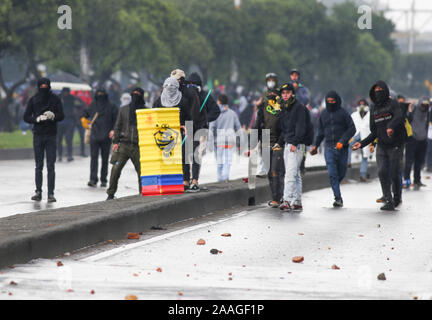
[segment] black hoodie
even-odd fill
[[[63,106],[60,98],[51,91],[50,80],[46,78],[38,79],[38,93],[31,98],[28,103],[24,115],[24,121],[33,125],[33,133],[37,135],[44,135],[51,136],[57,134],[57,122],[64,120]],[[48,120],[37,123],[36,120],[39,116],[43,115],[46,111],[50,111],[54,113],[55,117],[54,120]],[[46,84],[49,86],[45,89],[40,88],[42,84]]]
[[[330,148],[332,147],[336,147],[337,143],[342,143],[344,148],[348,148],[350,139],[354,136],[356,129],[353,121],[349,113],[341,107],[342,103],[342,100],[338,94],[334,91],[330,91],[326,97],[326,108],[320,115],[318,123],[318,133],[316,137],[314,145],[318,147],[325,138],[326,147]],[[327,98],[332,98],[337,101],[334,105],[327,103]]]
[[[206,119],[207,123],[206,127],[208,127],[208,123],[215,121],[219,116],[221,112],[220,109],[217,104],[213,97],[210,95],[204,107],[202,112],[205,112],[207,120]],[[204,102],[207,96],[208,96],[208,92],[204,91],[202,87],[202,80],[198,73],[192,73],[187,80],[190,83],[200,87],[200,88],[199,92],[201,107]]]
[[[390,98],[390,92],[386,83],[382,81],[379,81],[373,85],[370,91],[370,97],[373,103],[370,113],[370,126],[371,134],[361,142],[361,146],[365,147],[378,138],[378,145],[387,148],[399,147],[403,145],[407,139],[407,135],[404,123],[404,116],[401,107],[398,102]],[[375,94],[375,89],[378,86],[384,89],[381,93],[381,98]],[[393,134],[390,138],[387,133],[387,129],[393,129]]]

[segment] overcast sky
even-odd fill
[[[428,31],[432,33],[432,4],[432,0],[415,0],[415,6],[418,11],[423,9],[430,10],[431,12],[420,12],[416,14],[415,25],[416,30],[422,32]],[[407,26],[407,19],[405,14],[401,12],[395,12],[391,13],[387,13],[385,16],[394,21],[398,30],[406,30]],[[411,4],[413,0],[379,0],[382,5],[388,5],[390,9],[407,9],[411,8]],[[408,19],[408,24],[410,24],[411,18],[409,14]]]

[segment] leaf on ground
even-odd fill
[[[60,267],[64,266],[62,262],[60,261],[58,261],[57,264],[58,267]]]
[[[231,237],[232,236],[231,233],[224,233],[220,236],[225,237]]]
[[[135,295],[127,295],[125,298],[125,300],[138,300],[137,296]]]
[[[340,266],[339,268],[338,266],[334,264],[332,267],[333,270],[340,270]]]
[[[136,233],[128,233],[127,235],[127,239],[135,240],[139,240],[140,238],[140,236]]]
[[[207,242],[203,239],[199,239],[197,242],[197,245],[205,245],[206,243]]]
[[[297,256],[293,258],[292,261],[292,262],[297,263],[302,263],[304,261],[304,257],[302,256]]]

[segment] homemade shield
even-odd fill
[[[156,109],[146,109],[137,111],[137,118],[139,139],[141,171],[142,191],[142,196],[150,196],[170,194],[180,194],[184,193],[182,164],[182,155],[179,112],[179,108],[160,108]]]

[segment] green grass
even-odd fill
[[[29,148],[33,148],[33,135],[31,131],[32,130],[28,130],[26,135],[23,135],[21,131],[19,130],[10,133],[0,132],[0,149],[10,149]],[[76,130],[74,134],[73,145],[75,146],[79,146],[79,135]],[[65,142],[62,143],[65,145]]]

